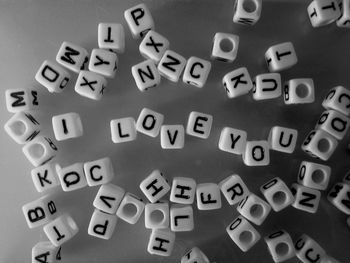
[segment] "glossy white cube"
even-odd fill
[[[115,143],[119,143],[131,141],[136,140],[137,136],[136,125],[135,121],[133,117],[124,117],[126,118],[114,119],[110,121],[111,133],[111,137],[113,142]]]
[[[265,59],[267,63],[268,68],[270,72],[277,72],[288,69],[295,65],[298,61],[296,53],[293,44],[290,42],[285,42],[270,47],[266,52],[265,55]]]
[[[248,188],[239,175],[235,174],[233,174],[224,179],[219,183],[219,187],[220,187],[222,193],[230,205],[234,205],[238,203],[251,193],[250,192]]]
[[[56,61],[63,66],[76,73],[78,73],[85,68],[85,63],[89,62],[88,61],[88,57],[89,55],[86,49],[70,42],[64,42],[62,43],[60,48],[56,56]]]
[[[159,85],[161,80],[159,72],[156,65],[154,61],[150,59],[143,61],[135,65],[131,68],[132,75],[138,88],[142,92]]]
[[[115,77],[115,74],[118,68],[118,58],[116,54],[114,52],[102,49],[93,49],[91,53],[91,55],[89,63],[89,71],[97,73],[102,75],[106,77],[113,78]]]
[[[62,189],[66,192],[71,191],[77,190],[83,188],[87,186],[87,181],[84,172],[83,163],[75,163],[68,166],[62,168],[61,166],[57,165],[56,166],[56,171],[61,184]]]
[[[240,155],[244,152],[246,146],[247,138],[247,132],[243,130],[236,129],[228,127],[224,127],[221,132],[218,146],[220,150],[231,153],[235,154]]]
[[[172,232],[168,229],[153,229],[148,243],[147,250],[150,254],[154,255],[163,256],[170,256],[172,252],[175,242],[175,233]]]
[[[157,67],[160,74],[162,76],[168,79],[173,82],[178,82],[181,74],[184,69],[186,64],[186,60],[184,57],[177,53],[171,50],[166,50]]]
[[[7,110],[12,113],[16,113],[22,111],[26,111],[35,110],[39,107],[38,93],[36,89],[31,88],[29,89],[8,89],[5,91],[6,105]]]
[[[242,155],[244,164],[248,166],[265,166],[269,164],[270,160],[269,145],[267,141],[247,141],[246,145],[245,150]]]
[[[326,256],[326,253],[324,249],[315,241],[310,237],[305,234],[304,234],[299,237],[295,243],[295,248],[296,254],[300,261],[308,263],[309,262],[321,262],[323,258],[327,257]]]
[[[349,117],[350,113],[350,90],[345,88],[341,86],[337,86],[337,87],[332,88],[328,93],[322,103],[322,106],[327,109],[332,109],[337,111]]]
[[[194,247],[188,251],[183,255],[181,259],[181,263],[210,263],[210,262],[206,255],[197,247]]]
[[[332,188],[328,194],[327,197],[330,202],[341,211],[347,215],[350,215],[350,186],[349,184],[341,183],[336,183]]]
[[[239,44],[239,36],[237,35],[226,33],[219,32],[215,34],[213,41],[213,46],[212,50],[211,57],[218,60],[226,62],[233,62],[236,58],[238,50]]]
[[[170,214],[171,230],[174,232],[181,232],[192,231],[194,228],[194,222],[193,209],[191,205],[173,205],[170,210]]]
[[[59,256],[60,248],[56,247],[49,241],[41,241],[36,244],[32,249],[32,263],[55,263],[57,258],[59,258]]]
[[[149,10],[145,4],[141,3],[128,9],[124,11],[124,17],[132,34],[133,38],[138,39],[138,38],[142,38],[149,30],[154,30],[154,23],[153,19]]]
[[[222,82],[228,97],[233,98],[241,96],[246,94],[250,92],[249,91],[253,89],[253,83],[249,73],[246,67],[242,67],[237,69],[236,69],[228,73],[223,77]]]
[[[261,74],[256,76],[253,82],[254,83],[253,94],[253,99],[256,100],[261,100],[272,99],[280,97],[282,94],[282,86],[281,75],[278,73],[264,73],[266,74]]]
[[[291,205],[295,208],[306,212],[312,213],[316,213],[318,209],[319,204],[321,196],[321,194],[319,190],[313,189],[294,183],[291,187],[291,191],[293,194],[295,199],[293,204]]]
[[[157,65],[161,59],[165,52],[169,47],[170,44],[167,38],[166,38],[160,34],[150,29],[144,37],[139,46],[139,50],[141,55],[146,59],[150,59],[154,61]]]
[[[273,150],[286,153],[290,153],[290,154],[294,152],[297,141],[298,135],[298,130],[285,127],[277,126],[273,126],[275,127],[272,127],[269,134],[269,138],[268,140],[270,148]]]
[[[288,81],[284,83],[283,92],[284,90],[284,103],[287,105],[296,104],[300,104],[313,103],[315,100],[315,89],[313,79],[309,78],[299,78],[297,79],[291,79]]]
[[[211,69],[211,64],[209,61],[196,57],[193,56],[188,59],[184,70],[183,77],[183,82],[198,87],[198,88],[202,88],[205,84],[206,82]]]
[[[184,126],[182,125],[162,125],[161,128],[160,135],[161,133],[160,139],[161,143],[161,147],[164,149],[181,149],[184,147],[185,139],[185,133]]]
[[[296,254],[292,238],[290,236],[287,232],[283,230],[278,231],[270,234],[264,238],[265,241],[268,247],[269,253],[270,253],[272,257],[274,262],[283,262],[294,257]]]
[[[201,184],[197,184],[196,190],[197,208],[200,210],[211,210],[220,209],[222,205],[220,189],[218,185],[214,183],[203,183]]]
[[[307,9],[308,15],[311,23],[313,27],[318,27],[327,25],[333,22],[340,17],[341,13],[339,8],[338,1],[334,0],[313,0],[309,5]]]
[[[170,197],[170,201],[175,203],[182,204],[192,204],[194,201],[196,190],[196,182],[194,179],[186,177],[174,177],[172,183]]]
[[[145,206],[145,227],[149,229],[160,229],[169,228],[170,218],[169,202],[158,202],[156,203],[147,203]]]
[[[88,228],[88,234],[95,237],[107,240],[109,240],[112,236],[114,232],[117,221],[117,216],[115,215],[108,214],[98,210],[99,209],[95,209],[90,220],[90,222]]]
[[[329,166],[316,163],[313,162],[303,161],[300,165],[299,169],[297,182],[302,185],[307,187],[319,190],[325,190],[328,186],[329,181],[331,174],[331,167]]]
[[[117,52],[118,53],[124,53],[125,47],[125,37],[124,28],[122,24],[114,23],[99,23],[98,28],[98,44],[99,48],[104,49],[110,49]]]
[[[121,202],[117,210],[116,215],[123,220],[129,223],[130,224],[136,224],[139,219],[141,216],[145,206],[144,202],[138,197],[130,193],[126,193]]]
[[[56,140],[60,141],[79,137],[83,135],[83,127],[81,119],[79,114],[74,112],[69,113],[57,115],[52,117],[52,125],[54,133]]]
[[[136,125],[136,130],[139,132],[154,138],[155,137],[157,137],[159,133],[164,120],[164,115],[147,108],[143,108],[137,120]]]
[[[233,22],[238,24],[247,25],[253,25],[260,19],[262,8],[262,0],[236,0],[234,5],[234,9]]]
[[[41,166],[35,168],[31,170],[31,175],[33,182],[34,185],[37,191],[40,193],[53,189],[60,185],[56,171],[54,163],[48,163]]]
[[[139,187],[144,194],[151,203],[154,203],[161,199],[162,197],[170,191],[170,186],[167,181],[165,177],[163,175],[159,170],[155,170],[149,175],[141,182]]]
[[[189,115],[187,123],[186,132],[189,135],[204,139],[206,139],[209,137],[212,125],[213,119],[212,115],[194,111],[192,111]]]
[[[51,139],[40,135],[38,136],[37,136],[32,140],[23,146],[22,150],[27,159],[32,163],[32,165],[36,167],[44,164],[48,162],[54,158],[58,149]]]
[[[339,27],[346,28],[350,28],[350,0],[340,0],[341,6],[340,10],[341,14],[339,18],[337,19],[336,24]]]
[[[243,216],[250,221],[257,225],[261,225],[264,222],[271,210],[271,206],[266,202],[256,195],[252,193],[251,193],[242,200],[240,202],[237,207],[237,211]]]
[[[125,194],[125,190],[122,188],[116,185],[109,183],[110,184],[105,184],[100,187],[93,202],[93,206],[97,209],[104,212],[111,214],[115,214]]]
[[[100,159],[84,163],[84,173],[86,177],[87,183],[90,186],[95,186],[99,185],[106,184],[113,180],[114,176],[114,171],[112,163],[109,157],[105,157]]]
[[[341,113],[338,112],[334,110],[327,110],[322,113],[317,123],[315,128],[317,129],[321,129],[335,137],[336,139],[341,140],[343,139],[347,132],[349,128],[350,124],[350,119]]]
[[[81,70],[79,74],[75,85],[75,91],[80,95],[87,98],[95,100],[100,100],[102,97],[104,93],[107,83],[106,79],[102,76],[94,72],[89,71],[85,70]]]

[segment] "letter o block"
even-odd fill
[[[244,164],[248,166],[265,166],[269,164],[270,162],[269,146],[267,141],[249,141],[246,143],[246,147],[244,152],[242,156],[243,158]]]
[[[160,131],[164,119],[164,115],[161,114],[149,109],[145,108],[140,112],[140,114],[136,123],[136,130],[139,132],[154,138],[157,137]]]

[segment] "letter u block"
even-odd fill
[[[271,128],[268,141],[271,149],[277,151],[288,153],[293,153],[296,145],[298,136],[298,131],[295,129],[287,128],[285,127],[275,126]]]
[[[280,97],[282,94],[282,88],[281,75],[278,73],[268,73],[266,74],[261,74],[256,76],[253,83],[254,84],[253,93],[253,99],[256,100],[261,100],[272,99]]]

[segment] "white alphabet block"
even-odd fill
[[[324,249],[315,241],[311,238],[305,234],[303,234],[295,243],[295,248],[297,257],[304,263],[319,262],[323,261],[321,260],[326,257],[326,253]]]
[[[335,137],[336,139],[341,140],[343,139],[349,129],[350,119],[341,113],[338,112],[334,110],[327,110],[322,113],[317,123],[315,128],[317,129],[321,129]]]
[[[234,9],[233,22],[238,24],[247,25],[253,25],[260,19],[262,7],[262,0],[236,0],[234,5]]]
[[[210,262],[206,255],[197,247],[193,247],[192,249],[188,251],[183,255],[181,259],[181,263],[210,263]]]
[[[246,146],[247,138],[247,132],[243,130],[236,129],[228,127],[224,127],[221,132],[218,146],[220,150],[235,154],[241,155],[244,151]]]
[[[157,64],[161,59],[165,52],[169,47],[170,43],[169,42],[165,37],[158,33],[152,30],[151,30],[147,32],[140,44],[139,49],[141,55],[146,59],[151,59]]]
[[[75,91],[82,96],[91,99],[96,100],[100,100],[102,97],[104,93],[107,83],[106,79],[102,76],[94,72],[89,71],[85,70],[81,70],[79,74],[75,85]]]
[[[253,91],[253,99],[256,100],[261,100],[272,99],[280,97],[282,94],[282,88],[281,75],[278,73],[267,73],[265,74],[261,74],[256,76],[253,82],[254,86]]]
[[[106,184],[113,180],[114,176],[114,171],[112,163],[110,159],[111,158],[105,157],[107,158],[103,158],[93,161],[84,163],[84,172],[86,177],[87,183],[90,186],[95,186],[99,185]]]
[[[272,233],[264,238],[265,242],[267,243],[268,249],[272,257],[274,262],[283,262],[294,257],[296,254],[293,242],[290,236],[287,232],[283,230],[279,230],[279,231]]]
[[[56,57],[56,61],[63,66],[76,73],[84,69],[85,65],[88,61],[88,53],[86,49],[84,48],[69,42],[64,41],[61,45]]]
[[[87,186],[87,181],[84,172],[83,163],[74,163],[74,164],[64,167],[63,168],[58,165],[56,165],[56,171],[60,180],[62,189],[66,192],[69,191],[73,191]]]
[[[333,186],[333,187],[328,194],[327,198],[332,204],[345,214],[350,215],[350,185],[343,183],[338,183]]]
[[[169,203],[167,202],[158,202],[156,203],[147,203],[145,206],[145,227],[149,229],[156,229],[154,228],[160,229],[169,228],[170,216],[169,207]]]
[[[108,214],[95,209],[92,215],[88,228],[88,234],[95,237],[107,240],[111,238],[114,232],[117,221],[117,216],[115,215]]]
[[[228,97],[233,98],[241,96],[247,94],[252,88],[253,90],[253,83],[247,68],[243,67],[236,69],[226,74],[223,78],[222,82]]]
[[[273,150],[286,153],[292,153],[294,152],[297,141],[298,135],[298,131],[295,129],[288,128],[279,126],[276,126],[272,127],[269,134],[269,138],[268,140],[270,148]]]
[[[115,119],[110,121],[111,133],[112,141],[115,143],[119,143],[131,141],[136,140],[137,136],[136,126],[134,118],[130,117],[126,117],[126,118]]]
[[[192,204],[194,201],[196,189],[196,182],[194,179],[186,177],[174,177],[172,183],[171,191],[170,196],[170,201],[175,203],[184,204]]]
[[[128,9],[124,11],[124,17],[127,23],[132,34],[133,38],[141,38],[150,30],[154,30],[154,24],[153,19],[149,10],[146,6],[144,3],[137,5]]]
[[[269,164],[270,162],[269,146],[267,141],[247,141],[245,149],[242,156],[244,161],[245,165],[250,166],[265,166]]]
[[[211,57],[218,60],[226,62],[233,62],[236,58],[238,50],[239,44],[239,36],[237,35],[219,32],[215,34],[213,41],[213,45]]]
[[[48,163],[41,166],[35,168],[31,170],[31,174],[34,185],[36,189],[39,193],[54,189],[56,187],[60,185],[60,183],[58,179],[55,167],[55,164],[51,163]]]
[[[130,193],[126,193],[120,204],[119,208],[117,210],[116,215],[123,220],[129,223],[130,224],[136,224],[143,212],[145,205],[142,200],[138,197]]]
[[[266,202],[253,193],[251,193],[251,194],[244,198],[238,205],[237,210],[239,213],[250,221],[257,225],[261,225],[267,217],[270,212],[271,208],[271,206]]]
[[[151,174],[146,177],[140,184],[140,189],[151,203],[154,203],[161,199],[162,197],[170,191],[170,186],[167,181],[159,170],[153,170]]]
[[[293,44],[290,42],[286,42],[272,46],[266,51],[265,56],[268,68],[270,72],[277,72],[288,69],[295,65],[298,61],[296,53]]]
[[[173,232],[177,232],[192,231],[194,228],[194,223],[193,210],[191,205],[173,205],[170,210],[171,229]]]
[[[173,82],[178,82],[181,74],[186,64],[186,59],[182,56],[179,54],[175,52],[170,50],[166,50],[158,65],[158,70],[161,76],[162,76],[168,79]]]
[[[332,109],[337,111],[349,117],[350,113],[350,90],[347,89],[341,86],[337,86],[337,87],[332,88],[326,96],[322,103],[322,106],[327,109]]]
[[[152,254],[160,256],[170,256],[172,252],[175,242],[175,233],[172,232],[168,229],[153,229],[148,243],[147,251],[151,254]]]
[[[186,133],[192,136],[198,137],[199,138],[206,139],[209,137],[212,125],[213,119],[212,115],[194,111],[192,111],[189,116],[186,129]]]
[[[142,92],[159,85],[161,80],[159,72],[156,65],[154,61],[150,59],[148,59],[138,64],[134,65],[131,69],[133,77],[138,88]]]
[[[52,117],[52,125],[56,140],[60,141],[68,139],[75,138],[79,137],[83,135],[83,126],[81,120],[80,115],[74,112],[70,112],[72,113],[69,113],[58,115]]]
[[[181,149],[184,147],[185,139],[185,135],[184,126],[182,125],[162,125],[161,128],[160,135],[161,133],[160,139],[161,143],[161,147],[164,149]]]
[[[125,194],[125,190],[122,188],[116,185],[112,184],[103,184],[99,189],[93,202],[93,206],[97,209],[104,212],[111,214],[115,214]]]
[[[211,63],[208,61],[197,57],[191,56],[187,61],[186,66],[184,70],[183,77],[183,82],[195,86],[199,88],[202,88],[205,84],[207,80],[209,73],[211,69]]]
[[[125,47],[125,37],[124,28],[122,24],[112,23],[99,23],[98,28],[98,44],[99,48],[104,49],[109,49],[119,53],[124,53]]]
[[[340,10],[341,14],[339,18],[337,19],[336,23],[338,27],[350,28],[350,0],[340,0],[341,6]]]
[[[61,248],[56,247],[49,241],[41,241],[36,244],[32,249],[32,263],[44,263],[42,262],[49,263],[55,263],[60,257],[60,252]]]
[[[299,169],[297,182],[302,185],[311,188],[319,190],[325,190],[328,186],[329,181],[331,173],[331,167],[329,166],[316,163],[312,162],[304,161],[301,164]]]
[[[118,68],[118,58],[117,56],[114,52],[102,49],[93,49],[91,55],[89,63],[89,70],[96,73],[100,74],[106,77],[113,78],[114,78],[116,72]]]
[[[313,27],[317,27],[324,26],[333,22],[340,17],[341,14],[338,3],[336,0],[313,0],[309,5],[307,9],[310,21]]]
[[[31,163],[36,167],[44,164],[48,162],[54,158],[58,149],[57,148],[50,138],[44,137],[39,135],[31,141],[24,145],[23,149],[22,150],[24,154]]]
[[[197,184],[196,192],[197,206],[199,210],[209,210],[220,209],[222,205],[221,200],[221,198],[220,189],[218,185],[214,183],[205,183],[201,184]]]
[[[235,174],[229,176],[220,182],[219,185],[221,191],[230,205],[234,205],[238,203],[251,193],[250,192],[248,188],[239,175]]]
[[[288,81],[284,83],[284,102],[286,105],[295,104],[300,104],[313,103],[315,100],[315,91],[313,79],[309,78],[301,78],[299,79],[291,79]]]
[[[293,204],[291,205],[295,208],[307,212],[312,213],[316,213],[316,212],[318,208],[321,196],[321,195],[320,191],[306,187],[302,186],[298,184],[292,184],[291,188],[291,192],[293,193],[295,199]]]
[[[137,131],[142,133],[151,137],[157,137],[159,133],[164,120],[164,115],[162,115],[162,114],[146,108],[143,108],[140,114],[136,123],[136,129]]]
[[[5,91],[6,105],[8,111],[12,113],[23,111],[35,110],[38,108],[39,104],[38,98],[38,94],[37,90],[30,88],[32,89],[8,89]]]

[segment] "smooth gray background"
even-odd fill
[[[107,156],[112,158],[116,173],[115,183],[142,197],[137,184],[154,169],[161,169],[168,178],[181,175],[195,178],[199,182],[218,182],[232,173],[239,173],[253,192],[258,193],[259,186],[274,176],[279,176],[289,184],[295,181],[299,165],[302,160],[313,160],[300,150],[301,142],[313,127],[322,110],[321,101],[330,88],[337,85],[343,85],[350,88],[350,30],[336,28],[334,24],[318,29],[312,29],[306,13],[307,1],[264,1],[261,20],[253,28],[232,24],[233,1],[204,0],[154,1],[144,1],[150,9],[156,25],[156,30],[168,38],[172,49],[188,58],[193,55],[206,59],[210,58],[213,37],[216,32],[231,32],[241,36],[238,56],[234,64],[213,61],[208,83],[201,89],[181,83],[174,84],[162,78],[161,85],[144,93],[138,90],[131,75],[131,66],[144,60],[138,52],[139,41],[132,39],[129,29],[125,26],[126,38],[126,52],[120,56],[119,70],[115,79],[109,81],[108,90],[101,101],[94,101],[81,97],[73,91],[74,80],[63,94],[49,94],[47,90],[35,83],[34,76],[41,63],[46,59],[54,60],[62,41],[71,41],[90,50],[97,46],[97,26],[99,22],[119,22],[126,26],[123,15],[124,10],[139,3],[139,1],[4,1],[0,2],[0,36],[1,124],[12,116],[6,110],[4,94],[5,89],[35,86],[40,90],[40,110],[37,114],[44,126],[43,134],[53,137],[51,116],[74,111],[81,115],[84,128],[84,137],[58,143],[59,153],[56,159],[63,166],[80,161],[88,161]],[[80,227],[80,233],[62,247],[63,262],[178,262],[184,251],[195,245],[200,247],[213,262],[273,262],[262,239],[249,253],[242,253],[225,232],[225,228],[237,215],[236,210],[228,205],[224,199],[222,210],[199,212],[195,207],[195,231],[176,234],[176,244],[171,258],[163,258],[149,255],[146,251],[150,230],[145,230],[143,217],[135,226],[119,220],[113,238],[106,241],[87,236],[87,227],[93,210],[92,203],[98,188],[94,187],[63,194],[57,192],[57,203],[61,212],[70,212]],[[35,243],[46,238],[40,228],[32,230],[27,227],[21,209],[22,205],[39,197],[32,183],[30,175],[31,166],[22,153],[21,148],[0,129],[0,165],[1,169],[0,200],[1,213],[0,222],[0,263],[30,262],[31,248]],[[220,82],[224,74],[241,66],[246,66],[252,76],[268,71],[264,62],[264,53],[269,46],[285,41],[293,41],[300,62],[291,69],[282,73],[283,80],[298,77],[313,77],[316,85],[316,103],[308,105],[284,106],[282,98],[269,101],[255,102],[249,95],[229,100]],[[186,136],[184,150],[161,150],[159,138],[152,138],[139,134],[137,141],[123,144],[113,144],[110,138],[109,121],[114,118],[132,116],[136,118],[144,106],[165,114],[165,124],[186,124],[189,113],[194,110],[212,114],[214,119],[211,135],[207,140]],[[302,233],[307,233],[316,240],[331,254],[343,262],[348,262],[350,234],[345,222],[346,217],[326,201],[326,194],[322,192],[322,198],[318,212],[314,214],[305,213],[291,207],[279,213],[272,212],[262,226],[256,227],[262,236],[281,228],[285,229],[295,238]],[[264,167],[246,167],[242,162],[241,157],[220,151],[217,146],[221,129],[226,126],[247,130],[249,140],[267,139],[269,130],[274,124],[299,129],[298,148],[293,155],[271,152],[271,165]],[[340,179],[350,167],[349,154],[346,149],[349,139],[348,134],[328,163],[333,169],[331,185]],[[299,262],[295,257],[291,262]]]

